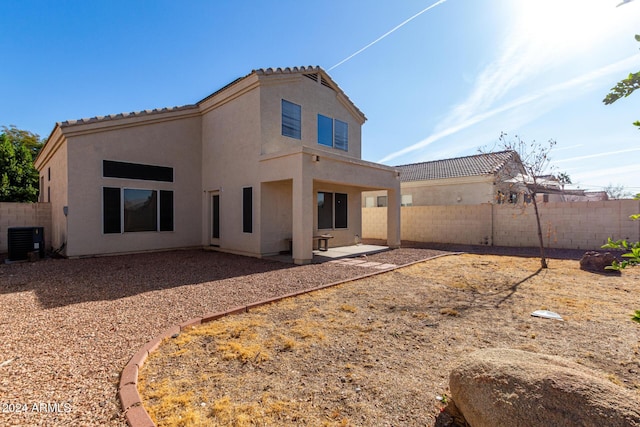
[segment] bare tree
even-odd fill
[[[556,141],[551,139],[545,144],[538,143],[534,140],[530,142],[526,142],[517,135],[509,139],[507,134],[503,132],[499,138],[499,145],[505,150],[515,151],[518,155],[522,167],[514,168],[511,172],[511,177],[509,181],[519,188],[521,192],[526,195],[533,205],[536,220],[541,262],[541,268],[548,268],[544,244],[541,222],[537,202],[537,195],[541,188],[537,179],[543,175],[549,166],[550,162],[549,153],[556,144]]]
[[[615,185],[611,183],[602,189],[607,193],[609,198],[614,200],[619,199],[632,198],[633,196],[631,192],[627,191],[622,184]]]

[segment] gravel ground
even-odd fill
[[[132,355],[154,336],[171,326],[195,317],[287,293],[353,277],[375,270],[329,263],[300,266],[200,250],[158,253],[71,260],[49,259],[34,263],[0,264],[0,425],[52,426],[65,425],[126,426],[117,397],[117,388],[120,372]],[[367,260],[400,265],[441,254],[444,250],[408,248],[371,255]]]

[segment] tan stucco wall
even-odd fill
[[[276,254],[282,251],[287,251],[289,247],[287,240],[292,238],[293,215],[293,179],[279,181],[267,182],[261,183],[261,216],[260,220],[261,226],[261,246],[260,251],[262,255]]]
[[[53,141],[58,149],[43,154],[39,159],[35,166],[39,169],[40,180],[43,184],[40,200],[50,204],[51,218],[51,229],[45,235],[46,242],[47,246],[56,250],[60,249],[62,254],[66,254],[66,247],[62,247],[67,244],[67,219],[64,214],[64,207],[68,205],[68,148],[67,141],[57,129],[52,136]]]
[[[241,87],[236,88],[238,92],[224,93],[209,100],[202,108],[205,112],[202,118],[202,161],[203,166],[202,183],[202,214],[204,219],[201,230],[201,244],[206,246],[210,244],[211,228],[211,191],[218,191],[220,198],[220,248],[243,254],[257,256],[260,252],[260,187],[258,177],[257,165],[260,154],[260,92],[253,82],[254,77],[250,77]],[[253,187],[253,233],[244,233],[242,229],[242,187]]]
[[[199,117],[188,117],[174,120],[136,123],[129,127],[123,126],[126,122],[119,122],[117,127],[108,127],[85,134],[80,133],[81,127],[68,129],[68,160],[69,192],[68,237],[67,257],[185,247],[200,245],[201,162],[200,157],[201,123]],[[112,234],[103,234],[102,187],[161,190],[172,190],[174,194],[174,232],[143,232]],[[174,182],[163,182],[114,178],[103,178],[102,173],[102,160],[110,160],[170,167],[174,168]]]
[[[0,202],[0,253],[4,253],[8,251],[8,229],[14,227],[44,227],[45,245],[47,251],[52,247],[50,238],[51,228],[51,204],[47,203],[18,203]]]
[[[535,216],[531,205],[526,208],[520,206],[483,204],[479,205],[401,207],[402,217],[401,235],[403,240],[412,241],[469,244],[492,244],[497,246],[534,247],[538,245]],[[545,245],[553,248],[588,249],[599,249],[609,237],[631,241],[640,241],[640,222],[630,220],[629,216],[640,211],[640,202],[632,200],[616,200],[601,202],[579,202],[541,203],[539,207]],[[363,208],[363,237],[381,239],[386,238],[384,226],[386,212],[385,208]]]
[[[262,154],[273,154],[291,147],[301,145],[359,159],[361,158],[361,127],[364,122],[363,118],[354,115],[341,100],[337,92],[320,84],[300,75],[283,75],[261,87],[261,124],[263,132],[263,138],[261,148]],[[348,152],[317,144],[317,117],[318,113],[348,123]],[[301,125],[301,140],[282,136],[281,99],[300,105],[302,114]]]

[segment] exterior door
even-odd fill
[[[215,246],[219,246],[220,236],[220,196],[218,192],[216,192],[211,194],[211,226],[210,245]]]

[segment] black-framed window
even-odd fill
[[[282,99],[282,135],[298,139],[301,139],[301,106],[293,103],[286,100]]]
[[[158,207],[157,190],[128,189],[124,189],[123,193],[124,221],[124,232],[158,231]]]
[[[107,160],[103,160],[103,177],[154,181],[167,182],[174,182],[173,168],[171,167],[141,164]]]
[[[348,227],[348,195],[344,193],[318,192],[317,195],[317,203],[318,229],[342,229]]]
[[[160,192],[159,209],[160,209],[159,213],[160,231],[174,231],[174,212],[173,191],[161,190]]]
[[[252,233],[252,223],[253,219],[252,210],[252,187],[244,187],[243,190],[243,205],[242,209],[243,213],[243,232],[248,233]]]
[[[103,189],[103,231],[105,234],[114,233],[121,233],[121,188],[105,187]]]
[[[173,191],[163,190],[137,189],[110,187],[103,187],[103,233],[108,234],[127,232],[160,231],[174,231],[174,198]]]
[[[318,192],[317,197],[318,221],[318,229],[329,229],[333,228],[333,193],[323,192]]]
[[[341,193],[335,193],[335,201],[334,205],[335,217],[334,228],[347,228],[347,194]]]

